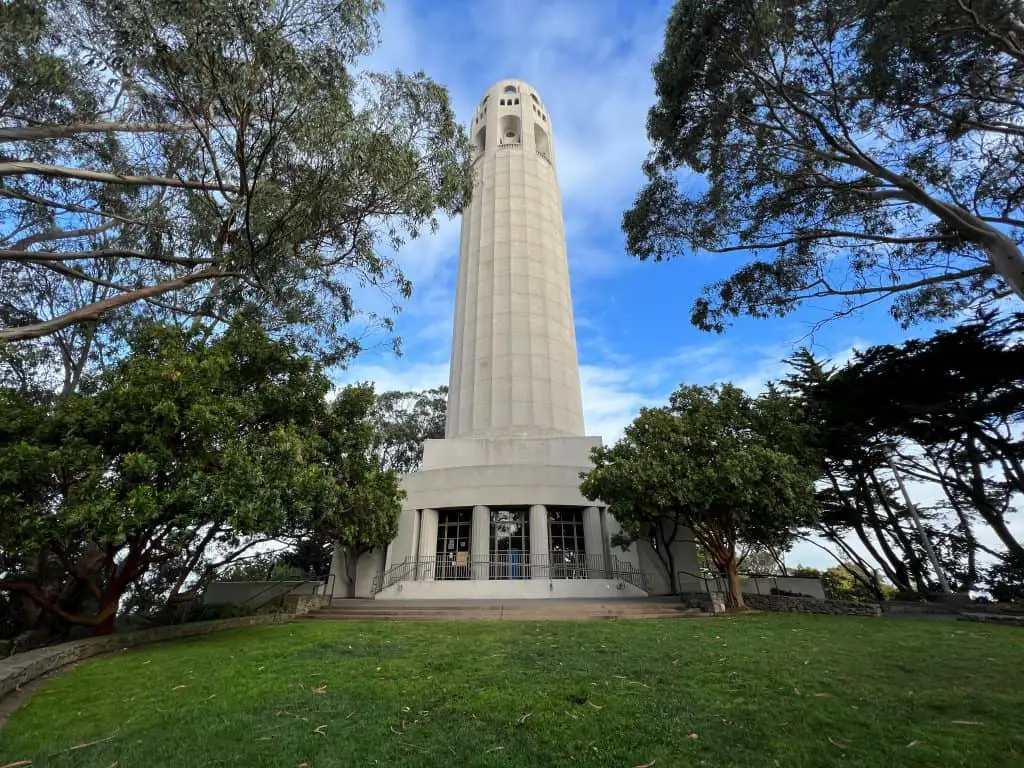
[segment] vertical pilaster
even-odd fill
[[[532,505],[529,512],[529,523],[531,578],[540,579],[549,577],[550,573],[549,535],[548,516],[546,507],[541,505]]]
[[[596,507],[585,507],[583,514],[583,523],[584,541],[586,552],[587,566],[590,578],[603,578],[607,568],[606,564],[607,558],[600,517],[600,508]]]
[[[434,509],[424,508],[421,513],[421,517],[419,541],[419,557],[418,578],[429,581],[435,580],[435,565],[438,524],[438,512]]]
[[[489,576],[490,546],[490,510],[488,506],[478,505],[473,507],[472,514],[471,547],[471,561],[473,565],[472,579],[477,580],[487,580]]]

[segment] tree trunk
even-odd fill
[[[662,533],[659,524],[658,531],[658,535],[662,540],[664,546],[665,556],[665,563],[669,573],[669,582],[672,595],[676,595],[680,593],[678,574],[676,570],[671,544],[675,539],[679,526],[677,521],[673,528],[673,532],[671,538],[668,542],[664,541],[665,537]]]
[[[91,635],[95,637],[109,635],[114,633],[116,620],[116,609],[108,614],[98,623],[92,627]]]
[[[725,564],[725,571],[727,576],[729,591],[727,598],[727,603],[728,607],[734,610],[745,610],[746,608],[742,592],[742,587],[739,576],[737,559],[732,555]]]
[[[972,473],[969,484],[965,484],[968,496],[974,504],[978,513],[992,529],[1009,552],[1013,559],[1024,560],[1024,548],[1017,540],[1007,526],[1003,512],[994,506],[985,491],[982,467],[982,458],[973,438],[969,438],[965,446]]]
[[[347,583],[346,596],[351,599],[356,597],[356,581],[358,570],[358,560],[359,554],[357,545],[351,545],[346,548],[343,556],[347,578]]]

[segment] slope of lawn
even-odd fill
[[[784,766],[972,766],[1024,766],[1024,630],[973,624],[786,615],[751,615],[713,620],[678,619],[595,623],[302,623],[254,628],[146,648],[89,663],[46,683],[0,733],[0,766],[27,759],[33,766],[135,767],[176,766],[451,766]]]

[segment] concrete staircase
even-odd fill
[[[462,621],[483,620],[544,621],[549,620],[572,621],[615,619],[677,618],[711,616],[702,610],[689,608],[676,599],[645,598],[604,600],[597,599],[477,600],[453,601],[429,600],[410,601],[334,600],[331,606],[307,614],[304,618],[309,620],[390,621]]]

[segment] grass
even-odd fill
[[[751,615],[725,619],[576,623],[302,623],[254,628],[146,648],[89,663],[46,683],[0,732],[0,765],[30,759],[33,767],[240,766],[588,766],[800,766],[1023,766],[1024,633],[1018,629],[949,622],[925,622],[796,615]]]

